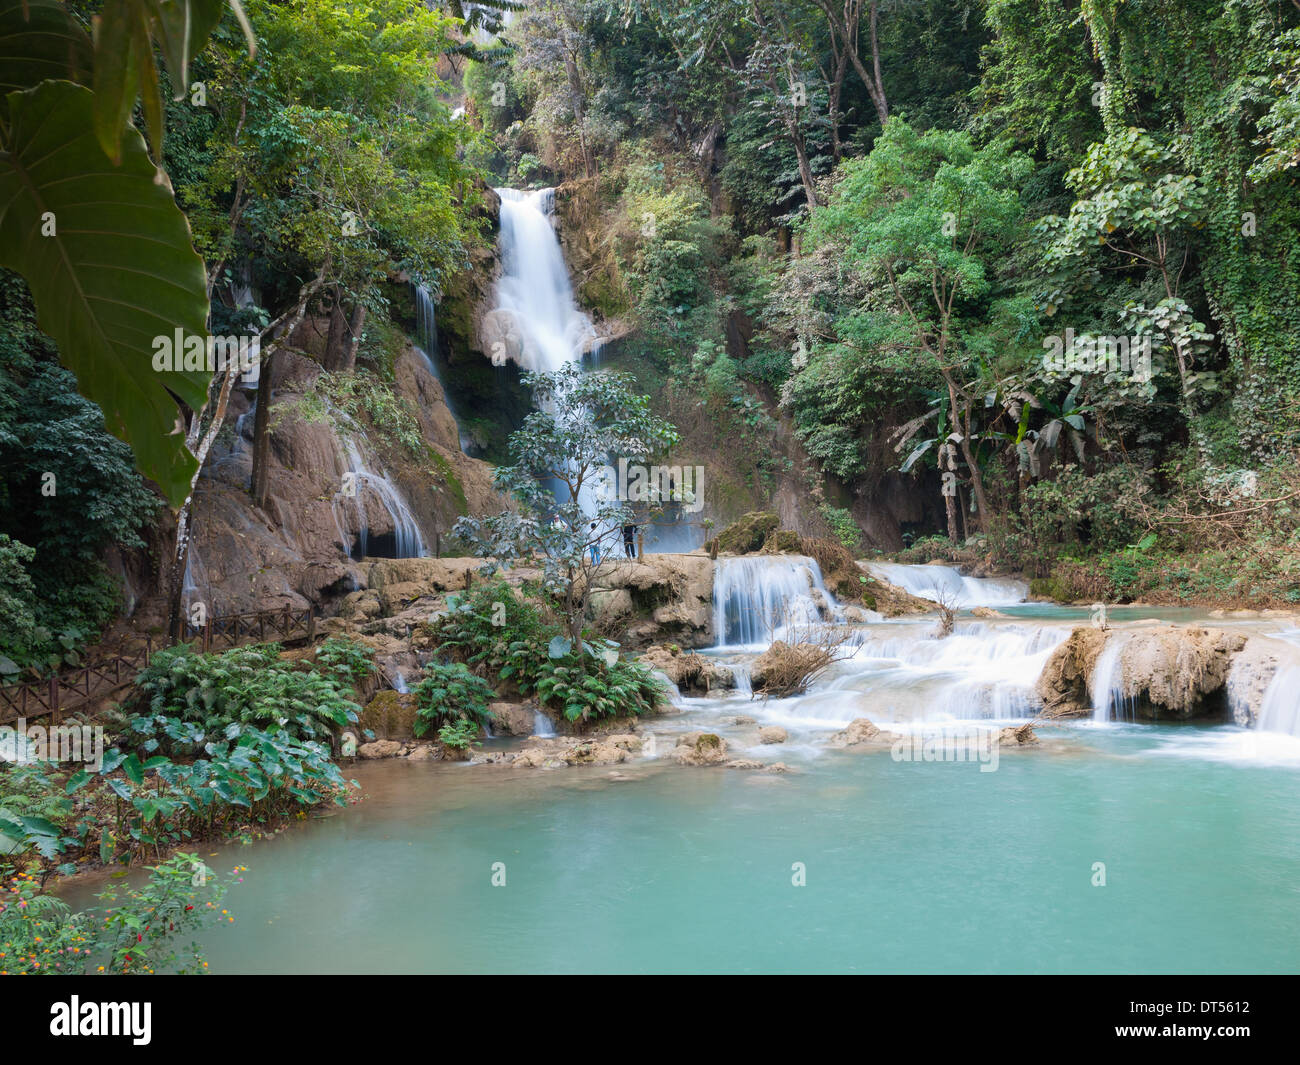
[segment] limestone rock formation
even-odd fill
[[[654,645],[641,652],[639,657],[642,663],[660,671],[682,692],[700,694],[715,690],[735,689],[736,682],[733,672],[725,666],[709,658],[693,652],[684,652],[675,645]]]

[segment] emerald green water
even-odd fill
[[[887,752],[828,752],[791,761],[798,771],[783,775],[642,763],[611,778],[609,768],[541,771],[394,762],[363,767],[365,802],[258,844],[224,849],[212,867],[248,866],[225,903],[238,920],[206,935],[212,971],[229,973],[624,972],[1289,972],[1300,968],[1300,772],[1293,747],[1265,758],[1243,730],[1084,725],[1057,732],[1045,750],[1004,753],[994,773],[970,763],[899,763]],[[1094,862],[1105,862],[1107,886],[1092,886]],[[495,862],[505,862],[506,886],[490,885]],[[795,862],[806,866],[806,887],[791,885]]]

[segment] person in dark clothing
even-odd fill
[[[622,526],[623,539],[626,556],[630,559],[636,559],[636,548],[635,544],[636,526],[630,523]]]

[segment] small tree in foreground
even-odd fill
[[[558,598],[569,643],[552,651],[559,655],[581,650],[581,631],[595,577],[621,544],[621,527],[633,520],[632,510],[609,490],[605,470],[619,458],[643,459],[676,443],[679,435],[670,423],[651,414],[649,397],[635,394],[631,375],[611,372],[583,373],[573,364],[553,373],[528,373],[523,377],[539,407],[509,439],[516,464],[496,470],[495,487],[513,497],[518,507],[484,519],[460,518],[454,531],[488,561],[489,572],[516,561],[541,564],[544,587]]]

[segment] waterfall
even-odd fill
[[[554,188],[530,192],[501,188],[500,239],[503,271],[497,285],[495,314],[510,323],[504,351],[493,354],[493,361],[499,365],[508,357],[527,370],[552,372],[581,359],[584,350],[597,336],[590,318],[577,307],[560,245],[550,219],[554,198]]]
[[[1256,728],[1260,731],[1286,734],[1300,738],[1300,666],[1288,665],[1278,669],[1266,689],[1260,707]]]
[[[840,613],[838,605],[825,586],[818,563],[810,557],[791,555],[749,556],[718,560],[714,567],[713,594],[713,621],[716,646],[743,645],[765,645],[778,636],[780,627],[790,624],[811,624],[822,620],[824,611],[837,618]]]
[[[446,380],[438,365],[439,350],[436,327],[436,306],[429,288],[422,284],[413,284],[416,309],[416,335],[415,352],[420,356],[429,372],[438,382],[441,388],[444,402],[458,428],[459,442],[462,452],[469,453],[473,446],[473,442],[463,429],[461,419],[451,397]]]
[[[892,563],[872,563],[869,567],[874,574],[918,597],[938,602],[942,596],[951,606],[959,608],[1011,605],[1024,601],[1028,593],[1028,587],[1024,582],[1006,578],[979,578],[965,577],[954,567],[935,565],[908,565]]]
[[[1126,720],[1132,717],[1131,700],[1126,692],[1122,656],[1126,638],[1113,632],[1107,639],[1104,647],[1096,662],[1088,683],[1093,707],[1093,721],[1104,722],[1111,720],[1113,707],[1117,719]]]
[[[534,718],[533,735],[542,738],[553,737],[557,735],[550,718],[540,710],[534,710]]]
[[[376,473],[367,466],[355,441],[345,436],[345,447],[349,469],[356,477],[354,498],[358,525],[358,546],[362,557],[367,556],[369,531],[364,494],[366,490],[372,491],[392,518],[396,558],[420,557],[428,554],[418,525],[410,509],[393,483],[383,472]],[[335,500],[336,507],[340,498],[337,494]]]

